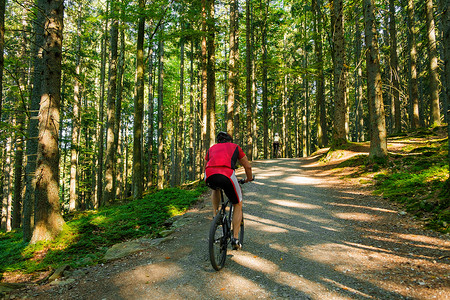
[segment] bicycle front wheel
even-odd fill
[[[226,258],[227,250],[227,236],[225,226],[227,226],[223,224],[223,217],[219,212],[215,217],[211,225],[209,236],[209,251],[211,264],[214,269],[218,271],[224,266]]]

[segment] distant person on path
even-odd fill
[[[253,181],[252,169],[248,160],[242,149],[236,144],[232,143],[233,139],[228,133],[222,131],[217,134],[217,144],[211,146],[206,155],[205,180],[206,184],[212,189],[212,197],[213,215],[215,216],[219,208],[221,195],[219,189],[222,189],[233,205],[233,216],[232,220],[233,226],[233,236],[231,240],[233,249],[237,250],[242,247],[239,241],[239,235],[240,225],[242,218],[242,194],[241,189],[235,174],[235,170],[237,161],[244,167],[246,175],[246,182]]]
[[[278,133],[275,133],[273,145],[274,157],[277,158],[278,158],[278,154],[280,145],[280,138]]]

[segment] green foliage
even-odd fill
[[[423,129],[414,133],[414,138],[407,141],[408,145],[395,154],[391,154],[387,160],[379,161],[371,160],[365,155],[355,156],[341,163],[339,168],[350,167],[355,168],[350,177],[373,177],[376,189],[375,194],[383,195],[384,198],[400,203],[409,212],[425,221],[428,227],[441,232],[450,232],[450,194],[448,182],[448,139],[429,139],[436,130]],[[358,145],[343,145],[345,150],[350,150]],[[417,142],[417,138],[425,138],[425,141]],[[333,149],[333,153],[340,150]],[[403,140],[409,137],[402,137]]]
[[[22,242],[22,234],[19,230],[7,233],[0,232],[0,272],[21,271],[27,273],[45,270],[49,268],[56,268],[63,264],[68,264],[73,267],[79,267],[84,265],[98,263],[102,258],[108,247],[120,242],[145,236],[156,237],[159,231],[163,229],[163,224],[166,219],[176,215],[183,214],[191,205],[195,203],[206,188],[202,185],[193,190],[185,190],[173,188],[162,190],[125,204],[105,208],[98,211],[87,211],[78,213],[73,219],[67,222],[63,232],[55,241],[39,243],[34,245],[28,245]]]

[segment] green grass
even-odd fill
[[[339,167],[354,167],[354,172],[350,176],[355,178],[370,175],[374,177],[375,194],[381,195],[385,198],[401,204],[406,211],[425,221],[428,228],[445,233],[450,233],[450,205],[448,157],[448,139],[430,139],[425,143],[410,143],[399,153],[393,154],[385,161],[376,162],[363,155],[354,157],[340,164]],[[413,138],[425,138],[432,132],[422,130],[413,136]],[[401,140],[408,140],[409,137],[402,136]]]
[[[67,264],[74,268],[99,263],[107,249],[114,244],[141,237],[157,237],[159,232],[164,228],[163,223],[170,217],[184,213],[191,205],[195,203],[206,188],[202,184],[194,190],[185,190],[172,188],[162,190],[138,200],[132,201],[128,203],[104,208],[98,211],[87,211],[78,213],[66,224],[62,234],[53,242],[43,242],[31,245],[22,242],[22,231],[0,232],[0,274],[7,272],[15,272],[32,273],[56,268],[62,265]]]

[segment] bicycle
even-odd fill
[[[233,208],[232,204],[228,198],[224,199],[223,190],[220,189],[221,198],[220,203],[220,208],[217,214],[212,221],[209,234],[209,254],[212,267],[217,271],[223,268],[226,258],[228,245],[231,244],[232,230],[231,228]],[[243,246],[244,232],[244,218],[242,217],[239,234],[239,241]],[[242,179],[238,181],[241,185],[246,181]]]

